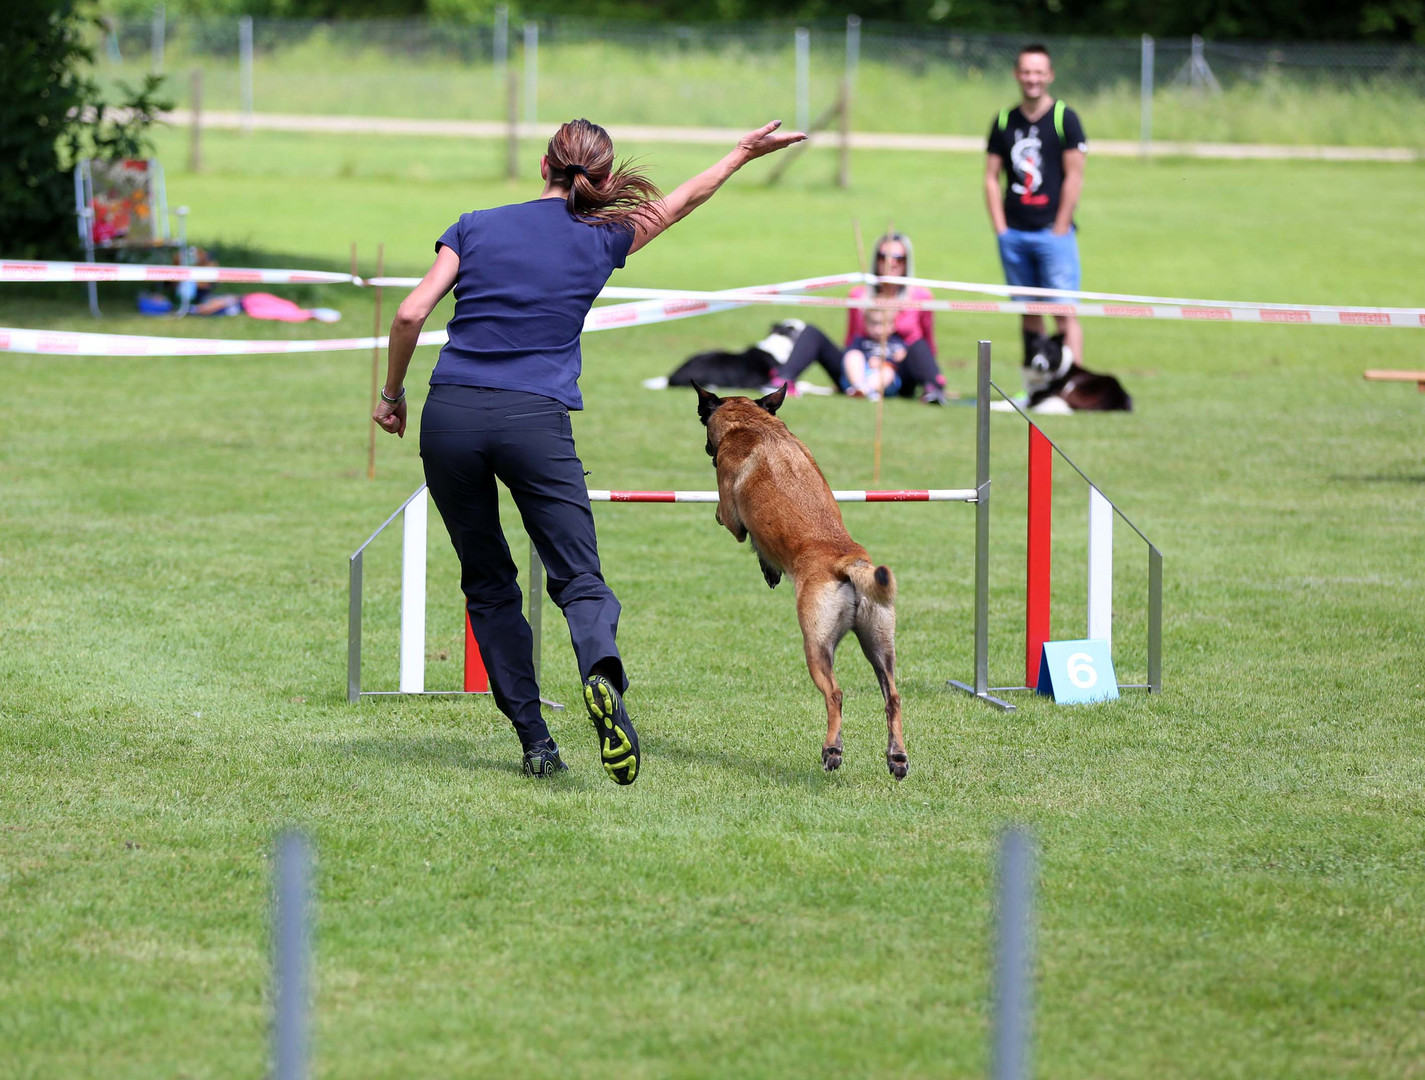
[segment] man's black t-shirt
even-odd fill
[[[1036,121],[1029,122],[1018,106],[1009,110],[1002,125],[998,115],[992,123],[987,151],[1002,158],[1008,171],[1004,208],[1008,227],[1016,230],[1035,231],[1052,227],[1058,210],[1064,175],[1063,149],[1087,150],[1087,140],[1077,113],[1066,107],[1062,109],[1062,139],[1055,126],[1056,103]]]

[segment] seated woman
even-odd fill
[[[936,362],[932,312],[903,310],[895,313],[894,332],[903,341],[906,354],[898,369],[900,383],[896,393],[903,397],[913,397],[921,387],[921,400],[931,404],[945,404],[945,379]],[[774,385],[788,384],[790,393],[795,393],[795,380],[813,363],[820,363],[837,387],[842,387],[845,377],[844,354],[855,340],[866,336],[866,311],[853,307],[848,312],[847,330],[843,346],[837,346],[818,328],[808,325],[798,338],[787,361],[779,366]],[[908,277],[913,275],[913,250],[908,237],[898,232],[889,232],[877,241],[872,272],[878,276]],[[848,295],[855,298],[871,295],[884,299],[931,299],[932,293],[926,288],[878,281],[873,295],[865,285],[854,286]]]

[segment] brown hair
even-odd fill
[[[626,161],[615,166],[613,143],[605,128],[581,118],[564,123],[549,140],[546,153],[550,182],[568,187],[567,205],[570,213],[590,224],[612,224],[631,229],[636,219],[657,214],[652,204],[663,196],[656,185]]]
[[[1052,66],[1052,60],[1048,47],[1041,43],[1032,43],[1023,46],[1016,55],[1015,66],[1017,68],[1021,58],[1027,54],[1041,54]]]

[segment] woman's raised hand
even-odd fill
[[[775,120],[760,128],[743,136],[738,142],[738,148],[744,152],[750,160],[769,154],[806,139],[806,134],[799,132],[780,133],[774,134],[781,125],[781,120]]]

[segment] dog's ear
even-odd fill
[[[723,404],[725,400],[705,389],[695,381],[691,383],[698,396],[698,413],[700,421],[706,426],[709,421],[712,412]]]
[[[755,404],[774,416],[784,403],[787,391],[787,384],[784,383],[773,392],[757,400]]]
[[[1061,332],[1054,335],[1051,340],[1055,342],[1062,347],[1065,340],[1065,334]]]

